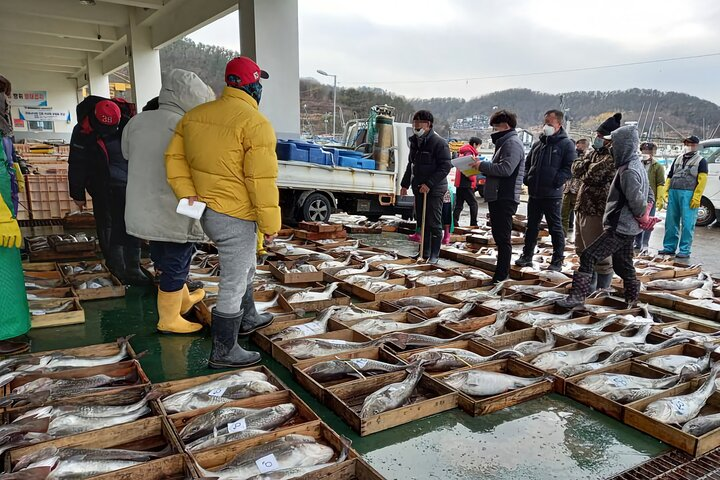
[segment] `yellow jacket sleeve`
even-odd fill
[[[269,122],[265,121],[257,124],[249,131],[245,132],[243,146],[245,150],[243,162],[243,168],[246,187],[250,201],[256,211],[258,230],[265,234],[275,234],[281,229],[281,216],[279,204],[279,192],[276,184],[278,173],[278,166],[277,157],[275,152],[276,142],[275,134]]]
[[[698,173],[698,182],[693,194],[690,205],[690,208],[699,208],[701,203],[701,198],[705,188],[707,181],[708,173]]]
[[[18,163],[14,163],[13,166],[15,171],[18,187],[19,192],[25,192],[25,186],[26,188],[24,176],[20,167]]]
[[[197,196],[190,169],[185,154],[183,130],[183,123],[181,120],[176,127],[175,133],[168,146],[165,153],[165,162],[167,174],[167,181],[178,199],[195,196]]]
[[[22,244],[22,235],[18,224],[4,200],[0,196],[0,247],[11,248],[20,248]]]

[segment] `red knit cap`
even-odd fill
[[[96,104],[94,111],[95,116],[100,123],[107,126],[113,126],[119,124],[121,117],[121,112],[118,106],[113,102],[109,100],[102,100]]]

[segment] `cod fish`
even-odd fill
[[[331,360],[314,364],[303,371],[317,381],[324,382],[335,380],[347,377],[360,377],[359,373],[368,374],[387,373],[404,370],[408,367],[404,364],[391,364],[372,359],[364,358],[355,358],[344,360]]]
[[[347,260],[342,261],[333,260],[325,261],[317,265],[317,269],[320,270],[343,267],[349,265],[352,259],[352,255],[348,255]]]
[[[450,294],[452,297],[462,301],[475,301],[475,302],[495,299],[499,298],[498,294],[504,287],[504,282],[500,282],[494,287],[488,290],[472,289],[454,292]]]
[[[389,253],[387,254],[378,254],[374,255],[364,258],[364,261],[369,264],[369,263],[389,261],[396,260],[398,258],[396,253]],[[357,256],[358,259],[363,257]]]
[[[524,311],[519,313],[514,316],[517,320],[530,324],[534,326],[543,327],[549,326],[562,321],[569,320],[572,316],[573,312],[572,311],[562,314],[554,314],[546,312],[536,311],[529,310],[531,311]]]
[[[217,418],[206,422],[203,426],[205,435],[199,437],[191,436],[186,442],[195,437],[195,440],[187,444],[189,450],[196,451],[251,437],[276,429],[284,424],[296,415],[297,409],[294,404],[290,403],[257,410],[253,413],[238,417],[232,417],[223,425],[217,423]],[[214,420],[214,425],[209,424]]]
[[[262,428],[255,424],[265,417],[275,416],[286,419],[275,425],[276,426],[280,425],[293,416],[297,412],[293,403],[288,403],[271,407],[261,408],[221,407],[201,415],[195,417],[183,427],[179,433],[182,439],[187,442],[193,441],[205,436],[214,432],[219,435],[228,433],[227,425],[241,419],[245,419],[247,428]]]
[[[646,283],[646,287],[649,289],[668,290],[673,291],[678,290],[693,289],[702,287],[704,283],[704,279],[689,277],[687,277],[680,280],[660,279],[651,281]]]
[[[424,309],[425,308],[445,308],[450,306],[448,304],[431,297],[423,296],[417,296],[415,297],[411,297],[394,300],[393,301],[394,304],[401,307],[408,307],[413,306]]]
[[[74,300],[69,300],[60,303],[53,307],[46,307],[42,305],[42,302],[29,302],[29,307],[31,315],[35,316],[58,313],[73,310],[74,306]]]
[[[646,362],[653,366],[676,374],[685,368],[689,368],[700,373],[706,371],[710,366],[711,355],[712,351],[708,351],[704,357],[700,358],[684,355],[663,355],[647,359]]]
[[[720,366],[714,367],[709,377],[702,386],[694,392],[690,394],[668,397],[657,400],[649,404],[645,409],[644,413],[650,417],[662,423],[669,424],[682,424],[696,417],[705,404],[708,398],[713,394],[716,389],[716,379],[720,370]]]
[[[424,275],[417,277],[414,281],[416,285],[430,286],[441,285],[449,283],[463,282],[467,279],[460,275],[443,276],[435,275]]]
[[[483,306],[496,310],[504,310],[511,311],[521,309],[531,309],[537,307],[545,306],[554,303],[558,299],[555,297],[548,298],[542,298],[532,302],[524,302],[516,300],[490,300],[482,303]],[[563,298],[566,295],[560,294]]]
[[[408,404],[421,378],[424,369],[420,364],[409,367],[407,376],[403,381],[387,385],[367,396],[363,403],[360,413],[360,418],[367,418]]]
[[[473,366],[495,360],[509,358],[515,358],[522,355],[514,350],[502,350],[489,356],[482,356],[464,349],[454,348],[434,348],[422,352],[416,353],[407,358],[412,363],[420,363],[428,371],[445,371],[468,366]]]
[[[611,316],[606,317],[606,318],[594,323],[588,324],[584,324],[573,322],[565,323],[558,325],[551,326],[550,329],[554,334],[565,336],[572,339],[581,340],[593,336],[593,333],[603,335],[607,335],[607,332],[601,332],[604,328],[615,323],[615,319]]]
[[[658,379],[641,377],[632,375],[613,373],[600,373],[589,375],[581,380],[578,385],[599,395],[605,396],[616,390],[647,389],[653,389],[660,390],[672,387],[678,384],[681,378],[680,374]]]
[[[720,331],[713,333],[707,333],[679,328],[674,326],[669,326],[661,329],[662,334],[676,338],[687,338],[695,342],[702,343],[710,343],[717,340],[720,335]]]
[[[631,345],[630,344],[628,348],[619,348],[612,353],[608,358],[600,362],[592,362],[575,365],[571,365],[560,368],[554,374],[560,377],[566,378],[602,368],[606,366],[611,365],[644,353]]]
[[[226,480],[246,480],[261,474],[256,461],[272,454],[280,470],[302,467],[308,467],[328,462],[336,454],[332,448],[316,442],[313,437],[291,434],[270,442],[254,447],[245,450],[230,461],[218,469],[213,471],[207,470],[196,464],[199,471],[203,478]]]
[[[285,350],[292,356],[298,359],[306,359],[321,356],[332,355],[348,351],[369,347],[377,346],[387,342],[392,342],[404,349],[404,344],[398,334],[390,334],[377,339],[366,342],[356,342],[334,339],[312,338],[303,338],[290,340],[281,344],[281,347]]]
[[[307,291],[295,293],[288,298],[288,303],[301,303],[315,301],[328,300],[332,298],[333,292],[339,287],[339,282],[334,282],[329,284],[324,290],[319,292],[315,291]]]
[[[379,311],[362,308],[353,304],[345,306],[335,307],[336,309],[331,316],[332,319],[341,322],[345,322],[384,314],[380,311]]]
[[[390,343],[401,349],[404,349],[408,347],[414,347],[435,346],[461,340],[466,340],[475,337],[474,332],[465,333],[449,338],[441,338],[427,335],[403,332],[396,332],[379,338],[378,340],[385,340],[385,342]]]
[[[383,317],[376,317],[363,320],[351,326],[350,329],[369,336],[377,335],[418,328],[439,324],[443,319],[439,317],[428,319],[418,323],[400,322],[389,319],[383,319]]]
[[[368,272],[369,268],[369,264],[367,260],[361,268],[350,268],[342,269],[338,271],[334,274],[335,277],[340,278],[349,276],[353,275],[362,274]]]
[[[720,414],[713,414],[711,415],[705,415],[699,416],[689,421],[683,426],[682,431],[690,434],[699,437],[719,427],[720,425]]]
[[[343,462],[347,459],[348,451],[349,450],[345,445],[337,460],[333,462],[323,463],[310,466],[304,466],[278,470],[254,476],[247,480],[287,480],[301,478],[306,478],[307,475],[311,473]]]
[[[634,336],[625,336],[626,330],[622,330],[614,334],[605,336],[600,338],[594,342],[594,345],[599,346],[608,346],[615,347],[621,344],[644,344],[645,340],[651,329],[651,325],[644,325],[636,329],[637,331]]]
[[[548,351],[555,347],[556,339],[554,335],[551,331],[546,330],[542,330],[545,334],[545,341],[543,342],[534,340],[522,342],[514,346],[512,349],[518,352],[524,356],[534,355]]]
[[[370,282],[368,283],[377,282],[382,282],[390,278],[390,273],[386,271],[382,275],[378,276],[368,274],[364,274],[350,275],[342,280],[346,283],[353,284],[358,284],[364,282]]]
[[[495,336],[504,332],[506,323],[510,315],[508,311],[499,311],[496,315],[496,319],[494,323],[482,327],[475,331],[475,335],[482,337],[491,337]]]
[[[629,344],[620,344],[620,346],[625,347],[631,347],[636,349],[642,351],[642,353],[653,353],[676,345],[688,343],[691,341],[687,338],[671,338],[667,340],[658,344],[635,344],[637,345]]]
[[[595,362],[601,355],[612,352],[612,347],[596,346],[592,346],[578,350],[568,350],[564,351],[560,350],[542,353],[529,362],[536,367],[548,371],[555,371],[565,367]]]
[[[340,307],[331,306],[320,312],[314,321],[298,325],[290,326],[275,334],[269,337],[271,341],[282,341],[314,335],[322,334],[327,332],[327,322]]]
[[[407,286],[380,281],[374,280],[372,281],[363,281],[355,283],[357,286],[366,290],[372,293],[383,293],[396,291],[407,290]]]
[[[532,377],[528,378],[495,372],[479,370],[468,370],[452,374],[442,379],[442,382],[455,389],[461,392],[474,397],[485,397],[499,394],[538,383],[542,381],[552,381],[551,377]]]

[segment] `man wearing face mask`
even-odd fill
[[[447,177],[452,167],[448,143],[433,130],[433,123],[434,119],[432,113],[426,110],[420,110],[414,114],[413,121],[414,135],[410,137],[410,150],[407,168],[401,182],[401,195],[407,195],[407,191],[411,186],[415,200],[416,220],[420,226],[423,222],[422,215],[424,198],[427,193],[427,201],[423,250],[419,252],[418,258],[428,259],[428,263],[434,264],[438,262],[442,239],[442,220],[443,198],[448,188]]]
[[[277,184],[278,164],[275,150],[277,141],[271,122],[258,110],[262,92],[261,80],[270,77],[249,57],[237,57],[227,63],[225,73],[226,86],[220,98],[194,108],[185,114],[178,124],[165,154],[167,180],[178,199],[187,198],[190,205],[199,199],[207,205],[201,220],[204,231],[216,245],[221,265],[219,290],[215,307],[212,311],[210,368],[236,368],[259,363],[261,354],[243,349],[237,342],[238,335],[247,335],[272,323],[272,315],[258,313],[254,303],[252,282],[256,263],[257,231],[262,232],[268,242],[274,238],[281,226],[281,217]]]
[[[128,168],[128,162],[123,156],[121,146],[121,131],[122,113],[116,102],[98,97],[88,97],[77,106],[78,122],[73,131],[68,161],[68,176],[70,195],[81,210],[85,205],[87,190],[93,201],[93,212],[95,219],[99,243],[108,268],[122,283],[133,285],[149,285],[150,281],[140,269],[141,240],[127,234],[124,217]]]
[[[707,162],[698,152],[700,140],[697,136],[693,135],[684,139],[685,152],[676,158],[671,166],[665,186],[667,191],[666,200],[667,209],[663,250],[657,253],[664,255],[673,255],[677,258],[685,259],[690,257],[695,226],[703,192],[707,183],[708,167]],[[675,254],[679,241],[679,252]]]
[[[596,131],[596,137],[593,142],[593,151],[582,160],[575,162],[572,169],[573,175],[581,181],[575,205],[576,217],[576,230],[575,241],[576,253],[579,255],[601,235],[604,230],[603,225],[603,217],[611,183],[616,171],[615,163],[611,151],[612,140],[604,138],[620,127],[621,113],[616,113],[600,124]],[[598,289],[607,288],[611,285],[613,274],[612,257],[607,257],[595,263],[591,283],[591,291]]]
[[[525,161],[525,183],[529,188],[528,215],[525,243],[522,256],[514,263],[520,267],[531,266],[536,245],[540,222],[545,217],[552,240],[553,254],[548,270],[561,271],[564,258],[565,239],[561,221],[562,187],[571,176],[571,166],[576,157],[575,144],[567,135],[562,125],[564,114],[558,110],[550,110],[545,113],[543,131],[539,140],[532,147]]]
[[[580,185],[580,181],[577,177],[573,176],[565,184],[563,188],[562,219],[563,230],[566,238],[570,230],[574,228],[574,212],[577,194]],[[576,141],[576,149],[577,161],[581,161],[584,157],[589,145],[588,139],[583,138]]]
[[[656,201],[650,211],[649,215],[654,216],[657,209],[663,209],[665,181],[665,168],[653,158],[657,148],[655,144],[651,142],[643,142],[640,147],[642,163],[646,170],[648,177],[650,189]],[[650,236],[653,230],[645,230],[636,236],[634,244],[634,248],[643,251],[648,250]]]
[[[525,154],[523,145],[516,132],[517,118],[515,114],[506,110],[496,110],[490,118],[489,123],[493,130],[491,139],[496,148],[491,161],[476,162],[475,167],[486,176],[485,195],[488,205],[492,234],[498,253],[493,282],[497,283],[506,280],[509,274],[512,252],[511,237],[513,216],[516,212],[518,207],[523,183]]]

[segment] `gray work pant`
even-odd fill
[[[202,226],[206,234],[216,245],[221,266],[219,288],[215,309],[220,313],[229,316],[237,315],[242,307],[242,299],[247,288],[253,288],[252,283],[255,271],[257,238],[256,233],[257,228],[255,222],[235,218],[206,208],[201,221]]]

